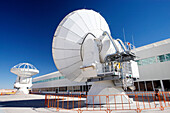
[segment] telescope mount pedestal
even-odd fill
[[[124,90],[120,87],[115,86],[112,80],[106,80],[108,81],[104,81],[94,82],[91,88],[88,93],[87,98],[87,100],[86,100],[88,104],[109,104],[107,103],[111,104],[124,103],[122,104],[131,103],[134,101],[132,100],[126,95]]]

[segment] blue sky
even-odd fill
[[[55,30],[61,20],[69,13],[75,10],[84,8],[88,9],[92,9],[98,12],[105,18],[108,23],[112,33],[112,37],[119,38],[123,40],[123,36],[122,29],[125,28],[126,40],[131,41],[132,34],[133,34],[136,48],[142,46],[169,38],[170,36],[170,0],[0,0],[0,88],[13,88],[13,83],[15,82],[16,76],[10,72],[10,68],[19,63],[28,62],[32,64],[40,70],[40,73],[34,76],[34,77],[53,72],[57,70],[54,64],[52,56],[52,41]]]

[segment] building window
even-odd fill
[[[144,81],[141,81],[140,83],[139,81],[140,91],[146,91]]]
[[[38,83],[51,81],[60,79],[64,79],[66,77],[63,76],[59,76],[61,77],[57,77],[46,79],[42,80],[33,82],[33,84]]]
[[[160,55],[158,56],[157,57],[157,61],[160,62],[165,62],[166,60],[164,55]]]
[[[152,81],[146,81],[147,92],[148,91],[153,91]]]
[[[141,60],[136,60],[136,61],[139,66],[143,64],[142,63]]]
[[[161,89],[161,87],[160,80],[153,81],[154,84],[154,88]]]
[[[161,62],[170,61],[170,52],[169,54],[161,55],[160,55],[156,57],[152,57],[139,60],[136,60],[136,61],[139,66],[144,65],[156,63],[156,62]],[[157,58],[157,61],[156,60]]]
[[[88,85],[86,86],[85,84],[83,87],[83,91],[87,91],[88,89]]]
[[[165,91],[170,91],[170,86],[169,83],[170,85],[170,80],[162,80],[164,87]]]
[[[81,87],[80,85],[80,91],[83,92],[84,90],[83,84]]]
[[[49,88],[48,91],[53,91],[53,88]]]
[[[59,91],[62,92],[66,92],[67,91],[67,87],[59,87]]]
[[[139,91],[138,84],[138,82],[134,82],[135,90],[135,91]]]
[[[166,61],[170,61],[170,54],[167,54],[165,55]]]
[[[155,57],[151,57],[150,58],[142,59],[141,61],[143,66],[144,65],[156,63],[156,61]]]
[[[66,77],[62,76],[61,75],[60,79],[64,79]]]
[[[67,88],[68,92],[72,92],[72,86],[67,86]]]
[[[76,92],[80,92],[81,90],[80,91],[80,86],[73,86],[73,91]]]

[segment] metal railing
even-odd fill
[[[17,93],[15,92],[0,92],[1,97],[3,95],[11,95]]]
[[[104,95],[90,95],[80,96],[82,95],[76,96],[67,96],[49,95],[45,95],[45,106],[47,106],[49,108],[55,108],[57,111],[62,110],[70,110],[75,111],[79,113],[81,113],[84,111],[102,111],[107,113],[111,113],[112,111],[116,111],[133,110],[137,112],[138,113],[142,111],[143,110],[157,109],[164,110],[164,108],[169,107],[170,107],[170,103],[169,100],[170,96],[170,92],[161,92],[157,93],[153,92],[145,92],[143,93],[122,94]],[[125,96],[129,98],[126,101],[124,98]],[[88,104],[89,101],[92,101],[92,104]],[[98,104],[94,103],[98,100]]]
[[[117,75],[120,75],[122,73],[128,74],[132,74],[132,72],[130,62],[126,62],[122,63],[113,61],[110,62],[102,63],[102,73],[100,72],[97,73],[99,74],[103,74],[101,73],[105,74],[110,73]]]

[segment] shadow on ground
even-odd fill
[[[43,99],[37,99],[35,100],[26,100],[10,101],[0,102],[0,106],[3,107],[26,107],[37,108],[41,108],[48,107],[48,103],[49,104],[51,108],[53,106],[57,107],[57,104],[59,104],[58,107],[60,108],[69,109],[81,107],[84,107],[83,103],[85,102],[81,101],[81,102],[76,101],[72,102],[74,101],[59,101],[61,102],[57,103],[57,98],[56,101],[54,99],[50,99],[46,104],[45,106],[45,100]]]
[[[35,100],[25,100],[11,101],[0,102],[0,106],[3,107],[28,107],[39,108],[43,108],[46,106],[44,104],[45,100],[43,99],[37,99]]]

